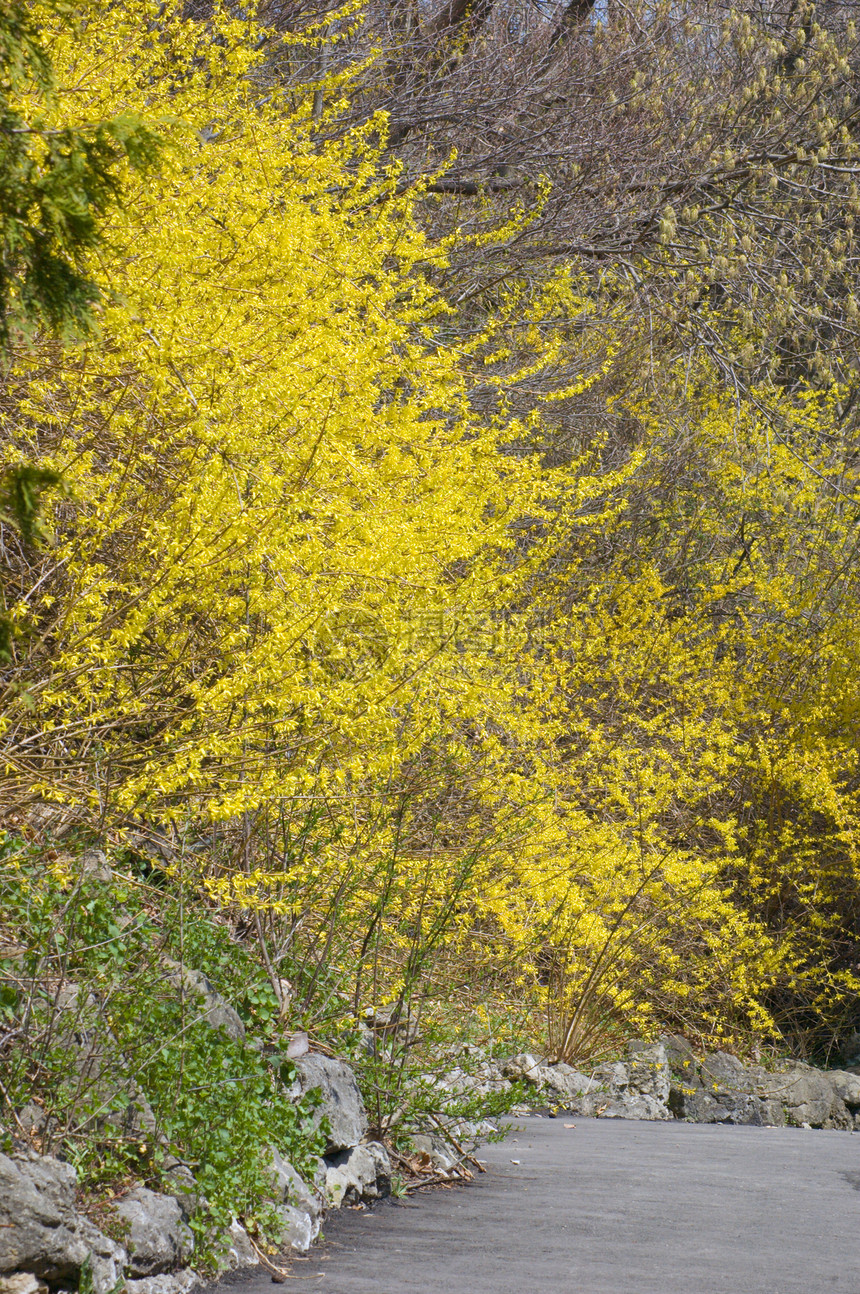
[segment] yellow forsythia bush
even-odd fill
[[[764,800],[792,795],[808,814],[829,813],[828,843],[840,885],[853,861],[854,806],[844,792],[854,761],[831,724],[857,705],[845,671],[854,603],[834,600],[827,643],[810,655],[786,609],[818,605],[832,573],[829,557],[813,570],[791,548],[793,507],[815,508],[820,467],[762,449],[767,432],[750,412],[740,441],[713,375],[705,374],[709,398],[688,413],[718,489],[699,501],[697,587],[682,594],[629,526],[626,504],[660,458],[664,414],[650,396],[629,400],[644,429],[642,449],[611,471],[595,455],[550,467],[526,448],[541,415],[521,426],[509,415],[504,386],[571,360],[560,337],[536,326],[506,345],[523,299],[513,290],[470,336],[444,328],[453,311],[430,283],[445,254],[421,234],[399,172],[380,168],[376,148],[384,118],[338,137],[332,125],[349,77],[331,79],[325,137],[306,102],[295,103],[267,79],[258,29],[219,10],[205,26],[182,17],[182,6],[134,1],[90,8],[75,31],[44,18],[60,86],[54,109],[56,126],[133,109],[155,123],[165,141],[158,175],[129,176],[95,275],[105,287],[98,336],[73,345],[45,340],[15,355],[2,402],[2,462],[39,461],[64,481],[51,503],[52,544],[39,554],[9,541],[3,591],[18,632],[0,714],[4,810],[23,812],[35,798],[62,805],[102,831],[153,821],[187,841],[214,827],[213,850],[196,878],[219,901],[255,910],[318,984],[331,967],[352,982],[354,1007],[417,991],[440,950],[550,1011],[552,1046],[571,1058],[596,1050],[614,1033],[668,1024],[711,1039],[773,1033],[777,986],[802,974],[830,928],[796,916],[779,928],[766,911],[787,874],[800,901],[810,897],[817,821],[761,825]],[[725,513],[747,509],[753,487],[784,538],[752,573],[725,552]],[[583,309],[582,287],[563,273],[527,297],[531,321]],[[817,706],[779,671],[790,654],[829,683]],[[811,443],[832,411],[812,403],[787,415]],[[655,509],[667,552],[683,532],[673,501]],[[488,372],[498,389],[494,415],[477,415],[471,396]],[[615,536],[599,582],[593,553]]]

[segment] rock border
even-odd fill
[[[486,1071],[494,1082],[520,1080],[536,1090],[542,1099],[519,1112],[559,1108],[584,1117],[660,1120],[681,1119],[689,1122],[801,1127],[860,1131],[860,1074],[847,1070],[824,1070],[789,1059],[769,1069],[757,1064],[746,1065],[729,1053],[719,1051],[698,1056],[683,1037],[666,1035],[656,1042],[633,1041],[628,1044],[626,1058],[599,1065],[586,1074],[563,1063],[551,1063],[524,1052]]]
[[[744,1063],[722,1050],[699,1056],[684,1038],[669,1034],[654,1042],[631,1040],[623,1058],[598,1065],[588,1073],[523,1052],[499,1063],[470,1051],[468,1070],[457,1066],[435,1081],[441,1100],[460,1093],[478,1097],[525,1087],[535,1098],[511,1111],[513,1115],[566,1112],[586,1117],[800,1127],[860,1131],[860,1072],[821,1069],[787,1060],[770,1069]],[[124,1278],[128,1294],[187,1294],[204,1279],[190,1268],[194,1242],[188,1221],[197,1202],[193,1174],[178,1162],[170,1172],[176,1189],[154,1192],[138,1185],[114,1206],[125,1233],[121,1244],[105,1235],[77,1208],[77,1176],[70,1164],[24,1149],[0,1157],[0,1294],[49,1294],[49,1290],[79,1285],[83,1271],[89,1270],[92,1294],[111,1294]],[[271,1200],[282,1221],[282,1244],[298,1253],[306,1253],[318,1236],[326,1209],[378,1201],[391,1193],[392,1165],[384,1145],[368,1139],[368,1118],[355,1076],[346,1062],[317,1052],[297,1057],[293,1098],[318,1091],[317,1125],[325,1118],[328,1131],[325,1155],[317,1161],[313,1182],[307,1182],[274,1146],[268,1149]],[[417,1161],[445,1180],[458,1176],[457,1139],[476,1141],[498,1130],[496,1123],[456,1123],[445,1136],[414,1134],[412,1141]],[[222,1272],[270,1263],[237,1219],[223,1238],[219,1263]]]

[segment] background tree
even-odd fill
[[[93,324],[92,309],[102,298],[87,257],[105,239],[104,222],[112,206],[121,199],[123,163],[139,171],[153,164],[158,154],[158,134],[137,115],[126,111],[98,120],[56,121],[57,85],[49,51],[32,6],[12,0],[0,16],[0,310],[0,346],[8,346],[12,328],[87,331]],[[66,23],[83,24],[98,17],[96,9],[89,12],[56,6]]]
[[[104,223],[113,205],[121,199],[123,163],[141,171],[154,164],[158,154],[158,135],[139,116],[126,112],[101,120],[56,124],[57,88],[52,62],[32,6],[15,0],[0,11],[0,353],[7,353],[14,335],[30,335],[38,328],[54,335],[84,335],[92,330],[101,293],[87,259],[105,240]],[[8,466],[0,481],[0,522],[15,527],[25,547],[44,539],[41,511],[41,492],[61,484],[57,472],[36,463],[24,462]],[[0,616],[0,658],[10,658],[12,626],[7,614]],[[67,23],[84,23],[85,15],[60,4],[54,7]]]

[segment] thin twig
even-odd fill
[[[411,1193],[429,1186],[442,1185],[450,1187],[454,1184],[452,1179],[446,1175],[438,1175],[431,1178],[423,1179],[413,1184],[406,1185],[404,1189],[407,1193]]]
[[[256,1243],[251,1235],[246,1232],[251,1245],[258,1257],[261,1264],[272,1276],[276,1283],[281,1283],[289,1279],[295,1279],[297,1278],[274,1264]]]

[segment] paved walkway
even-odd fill
[[[420,1195],[370,1211],[346,1210],[328,1221],[324,1245],[291,1269],[293,1290],[306,1285],[325,1294],[593,1294],[860,1294],[860,1136],[834,1132],[560,1118],[527,1120],[502,1144],[482,1150],[490,1170],[470,1186]],[[273,1294],[269,1277],[255,1274],[242,1280],[243,1294]]]

